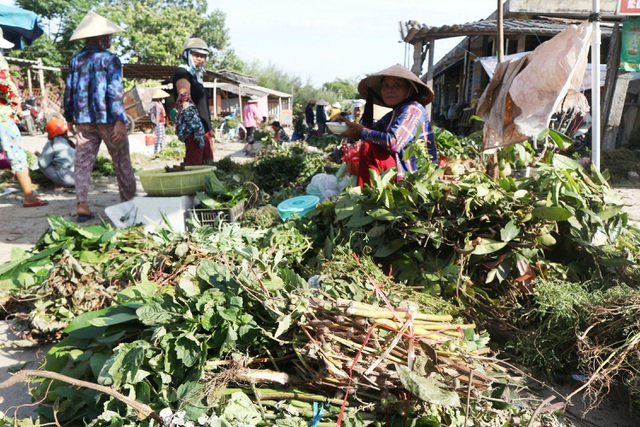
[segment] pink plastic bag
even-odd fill
[[[11,165],[4,151],[0,151],[0,170],[11,169]]]

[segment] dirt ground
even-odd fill
[[[18,191],[0,196],[0,264],[9,260],[12,248],[30,249],[48,228],[47,215],[58,215],[75,221],[75,193],[73,189],[56,190],[52,189],[39,189],[37,195],[49,201],[49,205],[45,207],[31,208],[22,208],[22,193]],[[110,223],[108,216],[104,212],[105,208],[120,203],[115,177],[94,179],[89,199],[92,211],[96,213],[97,218],[84,224],[99,224],[101,220]],[[640,224],[640,188],[621,188],[614,190],[620,195],[631,220]],[[143,170],[164,167],[165,164],[176,164],[176,162],[154,161],[149,160],[140,162],[140,156],[136,156],[137,161],[134,166]],[[227,155],[231,155],[241,160],[246,160],[242,153],[242,144],[232,144],[237,147],[226,147]],[[138,180],[138,196],[145,196],[144,191]],[[15,189],[19,188],[16,184]]]
[[[2,187],[0,192],[0,264],[9,260],[13,248],[30,249],[48,228],[47,215],[55,215],[75,220],[76,214],[75,189],[36,188],[35,192],[38,197],[48,201],[49,205],[43,207],[27,208],[22,208],[22,194],[16,182],[11,188],[14,192],[2,195]],[[110,223],[108,216],[104,213],[105,208],[120,203],[117,184],[115,177],[93,179],[89,198],[89,202],[92,210],[96,215],[95,219],[84,223],[84,225],[98,224],[102,221]],[[145,170],[161,168],[168,164],[175,165],[179,161],[166,161],[154,160],[146,154],[147,150],[144,144],[144,134],[138,133],[130,135],[130,140],[132,155],[132,162],[135,170]],[[235,161],[249,161],[242,151],[244,144],[232,142],[224,144],[215,144],[215,158],[219,159],[223,157],[231,156]],[[41,148],[47,140],[43,137],[24,137],[25,149],[34,152]],[[137,177],[137,197],[146,195]]]

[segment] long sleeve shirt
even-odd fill
[[[160,101],[154,100],[151,107],[149,111],[149,116],[152,123],[156,125],[160,124],[164,125],[165,119],[165,113],[164,104]]]
[[[398,172],[401,176],[407,171],[415,171],[417,167],[413,157],[407,161],[402,160],[406,148],[417,139],[425,140],[432,162],[437,163],[437,149],[434,134],[426,110],[419,102],[401,103],[375,123],[372,129],[365,128],[361,133],[361,139],[379,145],[395,155]],[[421,135],[415,138],[420,124],[421,126]]]
[[[66,120],[81,123],[104,124],[119,121],[126,122],[126,118],[123,100],[122,64],[116,55],[97,45],[88,45],[71,58],[64,96],[64,115]]]
[[[10,76],[8,63],[3,56],[0,56],[0,121],[4,122],[9,121],[18,122],[20,119],[17,113],[18,109],[19,97],[18,91]]]
[[[305,121],[307,124],[308,128],[313,128],[315,125],[315,114],[312,106],[311,105],[307,105],[305,109]]]
[[[246,128],[252,127],[256,128],[261,121],[261,119],[259,116],[257,107],[255,103],[247,103],[243,108],[243,126]]]

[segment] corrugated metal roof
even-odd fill
[[[291,98],[292,96],[291,94],[259,86],[245,86],[262,92],[267,94],[270,95],[281,98]]]
[[[261,96],[260,97],[267,95],[278,98],[291,98],[293,95],[260,86],[246,85],[240,85],[225,83],[217,83],[216,87],[222,90],[236,94]],[[207,83],[204,87],[214,87],[214,83]]]
[[[425,25],[413,20],[400,23],[400,33],[402,41],[413,44],[417,42],[425,42],[431,39],[439,39],[463,36],[471,37],[475,36],[492,35],[496,35],[497,31],[497,20],[487,19],[463,24],[447,25],[437,27]],[[547,36],[551,37],[563,31],[571,22],[565,22],[558,20],[552,20],[538,19],[534,20],[512,19],[503,19],[503,31],[505,36],[528,35],[532,35]],[[604,26],[601,29],[604,36],[610,34],[611,28]]]

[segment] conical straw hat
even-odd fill
[[[170,94],[165,91],[161,89],[156,89],[152,94],[152,99],[156,99],[165,98],[170,96]]]
[[[383,77],[388,76],[402,78],[408,81],[416,90],[419,96],[418,102],[424,105],[430,104],[434,97],[434,93],[430,88],[411,71],[399,64],[396,64],[386,69],[368,76],[361,80],[357,87],[359,94],[365,98],[367,97],[369,90],[373,91],[378,96],[374,99],[374,103],[387,107],[382,101],[380,93],[380,89]]]
[[[93,11],[89,11],[82,20],[69,40],[71,41],[112,34],[125,31],[124,29]]]

